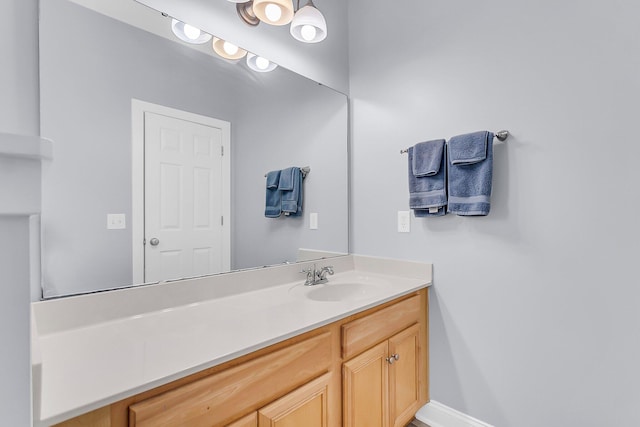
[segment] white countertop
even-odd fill
[[[303,277],[298,272],[309,263],[266,268],[203,278],[42,302],[32,304],[35,325],[33,329],[34,409],[37,425],[49,425],[87,412],[276,343],[425,287],[431,285],[431,265],[427,264],[350,255],[322,261],[318,265],[333,265],[337,274],[329,277],[329,286],[351,283],[374,284],[372,292],[362,293],[343,301],[318,301],[307,298],[304,294],[321,288],[302,287]],[[170,299],[177,300],[172,307]]]

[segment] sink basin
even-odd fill
[[[318,301],[333,301],[356,300],[368,297],[377,292],[379,288],[370,284],[354,283],[345,283],[341,284],[328,284],[322,287],[315,287],[306,294],[307,298]]]
[[[331,282],[324,284],[310,286],[296,285],[288,291],[295,296],[302,296],[310,300],[331,302],[344,301],[357,301],[366,299],[376,295],[383,289],[383,284],[379,283],[374,283],[370,281],[356,282]]]

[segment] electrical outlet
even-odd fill
[[[398,232],[402,233],[406,233],[410,232],[410,211],[398,211]]]
[[[310,221],[310,228],[311,230],[315,230],[318,229],[318,213],[310,213],[309,219]]]
[[[125,229],[126,227],[126,223],[125,214],[108,214],[107,217],[107,229]]]

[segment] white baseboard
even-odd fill
[[[451,408],[436,401],[431,400],[416,413],[415,418],[420,421],[427,424],[431,427],[493,427],[493,426]]]

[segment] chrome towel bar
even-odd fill
[[[302,175],[303,179],[307,177],[305,176],[310,172],[310,168],[309,166],[305,166],[300,168]],[[268,174],[263,175],[266,177],[267,175]]]
[[[495,133],[494,134],[494,138],[496,138],[500,141],[505,141],[509,136],[510,135],[508,130],[501,130]],[[403,149],[399,151],[401,155],[402,154],[408,153],[408,149]]]

